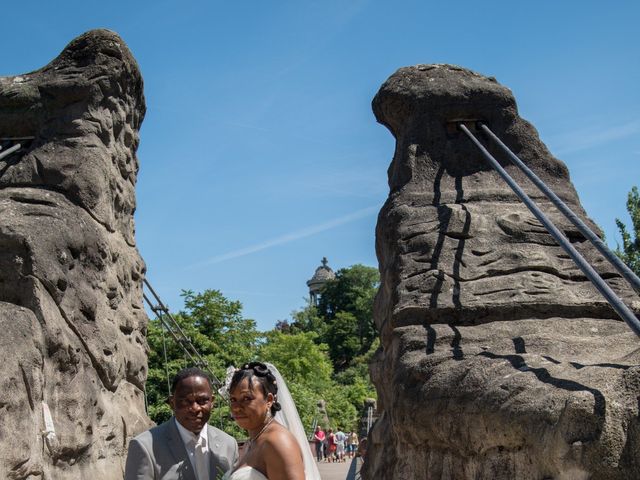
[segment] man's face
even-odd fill
[[[211,412],[213,397],[211,385],[207,379],[197,376],[192,376],[184,379],[179,382],[173,395],[169,397],[169,403],[178,422],[185,428],[195,434],[199,433],[208,421]]]

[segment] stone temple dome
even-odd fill
[[[327,257],[323,257],[321,264],[316,270],[312,278],[306,282],[309,289],[310,299],[310,303],[316,305],[318,304],[322,290],[327,281],[335,279],[335,274],[332,269],[328,265]]]

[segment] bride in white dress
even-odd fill
[[[273,365],[253,362],[243,366],[233,374],[228,390],[232,416],[239,426],[248,431],[250,439],[245,445],[241,456],[234,468],[224,476],[222,480],[320,480],[320,476],[294,403],[286,384],[277,370]]]

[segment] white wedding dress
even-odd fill
[[[274,365],[267,363],[268,367],[275,376],[278,387],[277,399],[281,406],[281,410],[276,413],[275,419],[289,430],[296,439],[301,449],[303,457],[305,474],[306,480],[322,480],[313,454],[296,407],[290,392],[284,380],[279,372]]]
[[[275,376],[278,388],[277,399],[280,404],[282,409],[276,413],[275,419],[289,430],[293,434],[302,450],[306,480],[321,480],[320,474],[313,455],[296,407],[289,390],[284,380],[274,365],[267,363],[266,365]],[[246,465],[235,470],[232,470],[226,473],[222,480],[268,480],[268,478],[259,471]]]
[[[224,476],[222,480],[267,480],[269,479],[259,471],[249,466],[243,466],[234,471],[228,471]]]

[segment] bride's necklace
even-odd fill
[[[271,417],[263,427],[254,437],[249,439],[247,442],[247,447],[246,451],[248,452],[251,448],[255,441],[262,435],[272,422],[273,422],[274,418],[272,415]]]
[[[244,460],[248,455],[251,449],[253,444],[266,430],[273,421],[275,417],[271,416],[269,420],[265,424],[262,428],[254,437],[249,439],[246,443],[246,448],[245,448],[241,458],[238,458],[235,463],[233,470],[228,471],[223,478],[229,480],[234,473],[241,468],[248,466],[251,468],[255,468],[250,465],[244,464]],[[227,479],[227,474],[229,476]]]

